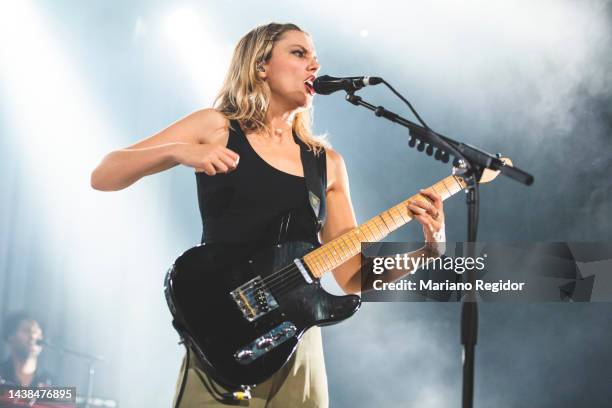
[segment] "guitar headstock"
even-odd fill
[[[497,177],[500,172],[499,170],[495,170],[485,169],[479,182],[480,184],[487,183],[493,180]],[[511,159],[507,158],[500,158],[501,161],[507,166],[512,167],[512,163]]]
[[[479,184],[487,183],[493,180],[497,177],[500,172],[499,170],[484,169],[483,173],[479,182]],[[453,175],[463,178],[463,174],[466,172],[465,168],[461,168],[453,167]],[[499,158],[506,166],[512,166],[512,161],[508,158]]]

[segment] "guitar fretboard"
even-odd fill
[[[413,216],[407,206],[410,201],[424,201],[428,200],[421,194],[416,194],[374,217],[355,228],[345,233],[306,255],[303,259],[311,272],[315,277],[319,278],[328,271],[332,270],[361,252],[361,242],[377,242],[389,234],[412,220]],[[457,176],[451,175],[426,189],[435,191],[445,200],[453,195],[466,188],[466,184],[463,179]]]

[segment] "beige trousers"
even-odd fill
[[[267,380],[251,390],[252,399],[243,405],[252,408],[290,408],[295,407],[328,408],[328,399],[327,380],[324,361],[320,327],[313,327],[304,334],[294,354],[287,364]],[[196,357],[190,352],[190,362],[184,391],[178,408],[223,407],[229,406],[216,401],[202,383],[195,370],[199,371],[205,379],[207,378],[203,372],[197,368]],[[174,405],[179,391],[186,361],[184,357],[177,384]],[[224,388],[218,385],[219,390]]]

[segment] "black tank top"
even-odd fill
[[[295,176],[276,169],[261,158],[253,149],[237,121],[230,121],[229,135],[227,147],[240,156],[239,164],[235,170],[227,174],[208,175],[202,172],[196,172],[198,200],[203,226],[202,243],[219,243],[256,242],[266,245],[277,243],[280,234],[285,241],[296,240],[318,244],[316,219],[308,201],[308,194],[304,177]],[[288,219],[289,223],[284,234],[279,233]],[[301,149],[305,148],[294,134],[294,139]],[[317,160],[325,160],[325,153],[317,156]]]

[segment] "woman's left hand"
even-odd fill
[[[432,190],[420,190],[421,199],[413,200],[408,204],[408,209],[413,213],[411,214],[422,226],[427,248],[434,252],[438,256],[444,254],[445,230],[445,222],[442,199],[441,196]]]

